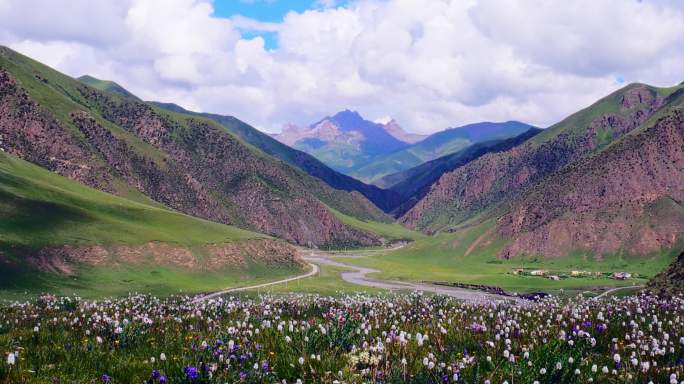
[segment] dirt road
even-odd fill
[[[523,302],[527,302],[519,298],[497,295],[479,291],[420,283],[394,281],[374,279],[367,276],[369,274],[380,272],[379,270],[339,262],[331,259],[334,255],[330,255],[322,252],[310,252],[309,256],[303,258],[308,262],[314,264],[320,264],[345,268],[352,271],[341,272],[341,278],[347,282],[357,285],[389,290],[419,291],[428,292],[444,295],[471,302],[494,303],[499,303],[508,301]],[[345,258],[355,258],[352,256],[345,255]]]

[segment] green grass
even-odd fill
[[[0,286],[0,299],[15,300],[32,299],[42,292],[60,295],[77,295],[84,298],[121,297],[133,292],[144,293],[159,296],[167,296],[175,294],[189,294],[216,291],[231,287],[251,286],[303,273],[300,268],[287,266],[277,267],[253,264],[245,268],[227,269],[216,271],[190,271],[172,267],[145,264],[143,265],[119,265],[104,267],[95,267],[81,266],[77,276],[67,276],[31,271],[24,271],[7,275],[0,273],[3,282]]]
[[[416,240],[425,237],[422,233],[409,229],[396,222],[386,223],[375,221],[358,219],[342,213],[330,207],[327,208],[341,221],[345,224],[352,227],[379,235],[389,240]]]
[[[87,187],[19,159],[0,152],[0,252],[13,261],[13,267],[0,267],[0,297],[15,298],[45,292],[64,294],[76,293],[85,297],[120,296],[132,291],[147,292],[160,295],[184,292],[197,292],[215,290],[231,286],[250,285],[301,273],[297,267],[270,267],[255,263],[246,267],[208,272],[190,271],[177,268],[144,264],[132,266],[123,264],[103,267],[79,266],[75,278],[40,272],[26,268],[22,263],[25,253],[47,246],[76,245],[133,245],[151,242],[164,242],[188,249],[200,258],[199,246],[210,243],[221,243],[267,237],[263,235],[181,214],[163,207],[136,202]]]
[[[383,290],[361,286],[344,281],[341,277],[341,273],[350,270],[334,266],[320,265],[320,272],[316,275],[312,277],[298,280],[284,284],[275,285],[259,290],[260,293],[272,293],[276,294],[297,293],[309,293],[333,296],[349,293],[358,292],[376,293],[385,291]]]
[[[113,93],[123,97],[130,98],[137,100],[141,100],[117,83],[112,81],[98,79],[88,75],[84,75],[77,79],[85,84],[102,91]]]
[[[111,244],[116,243],[139,244],[153,241],[170,242],[186,245],[190,245],[265,237],[256,233],[188,216],[162,207],[149,205],[108,194],[82,185],[19,159],[0,153],[0,213],[4,219],[0,223],[0,243],[34,247],[68,244]]]
[[[353,259],[341,257],[336,258],[341,262],[373,268],[383,271],[374,277],[391,280],[416,281],[441,281],[491,285],[518,292],[572,290],[589,290],[595,288],[643,284],[645,280],[639,279],[620,281],[607,278],[571,278],[554,281],[545,278],[526,276],[516,276],[511,273],[514,268],[529,268],[542,269],[558,272],[576,270],[585,270],[601,272],[627,271],[649,277],[653,276],[663,269],[674,258],[674,253],[667,251],[642,257],[629,257],[621,255],[612,255],[597,261],[585,254],[577,253],[561,258],[517,258],[510,260],[503,260],[495,257],[506,242],[499,239],[489,240],[495,236],[484,236],[494,223],[490,220],[480,225],[461,230],[455,233],[444,233],[429,237],[423,237],[401,249],[387,254]],[[488,239],[483,241],[466,255],[469,248],[481,236]]]

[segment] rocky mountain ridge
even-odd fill
[[[684,177],[682,137],[684,127],[681,120],[682,88],[661,89],[633,83],[539,134],[530,140],[505,152],[487,154],[442,176],[430,189],[429,193],[400,219],[409,226],[430,232],[454,228],[475,217],[498,217],[498,235],[510,241],[501,254],[502,258],[527,255],[563,256],[574,250],[582,250],[598,256],[622,251],[644,254],[673,246],[684,233],[681,203]]]
[[[386,216],[359,193],[335,190],[323,182],[247,146],[213,121],[204,118],[167,112],[130,98],[122,98],[81,84],[9,49],[3,47],[0,51],[0,133],[5,151],[87,185],[116,194],[145,196],[169,207],[195,216],[262,232],[302,245],[333,246],[343,244],[372,245],[382,242],[378,236],[345,225],[326,207],[330,206],[341,212],[364,219],[388,220]]]

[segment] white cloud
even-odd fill
[[[251,31],[270,32],[278,32],[280,28],[278,23],[264,22],[250,18],[239,15],[233,15],[230,19],[235,27],[239,29]]]
[[[128,0],[124,1],[46,0],[0,0],[0,42],[72,75],[88,74],[115,80],[143,98],[176,102],[186,107],[236,116],[260,128],[274,132],[285,122],[309,123],[343,108],[353,108],[370,117],[391,115],[409,131],[428,132],[475,121],[515,119],[547,126],[621,86],[616,77],[666,86],[681,82],[684,71],[684,8],[678,1],[644,2],[618,0],[522,2],[510,0],[358,0],[336,9],[337,2],[319,2],[314,9],[301,13],[290,12],[280,24],[267,23],[237,15],[224,19],[212,17],[212,6],[209,0]],[[279,49],[267,50],[261,37],[243,38],[240,31],[276,32]]]

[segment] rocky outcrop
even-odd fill
[[[677,258],[672,262],[668,268],[653,278],[647,285],[646,290],[659,296],[670,297],[684,294],[684,252],[681,252]]]
[[[33,267],[41,271],[69,275],[75,275],[79,265],[100,266],[123,264],[127,265],[148,264],[174,267],[197,271],[219,271],[229,267],[237,269],[244,268],[250,263],[279,266],[304,266],[295,247],[282,242],[269,239],[259,239],[207,245],[191,249],[179,245],[153,242],[141,245],[81,246],[63,245],[65,246],[44,248],[29,255],[26,260]]]
[[[6,71],[0,69],[0,149],[6,152],[44,167],[72,179],[108,192],[113,192],[112,179],[108,175],[103,164],[89,151],[88,144],[66,131],[53,116],[40,108]]]
[[[430,232],[458,224],[483,211],[495,208],[518,196],[536,183],[553,173],[593,153],[641,125],[665,103],[665,99],[653,89],[643,85],[633,85],[624,90],[610,96],[584,111],[579,112],[527,142],[505,152],[485,155],[451,172],[444,174],[430,189],[429,193],[400,219],[408,226]],[[610,108],[616,104],[615,99],[622,103],[620,107]]]
[[[500,234],[514,241],[503,250],[502,255],[507,258],[523,254],[530,255],[563,256],[570,250],[584,250],[599,256],[622,251],[633,254],[647,254],[672,247],[684,238],[684,118],[683,110],[675,109],[649,128],[621,140],[597,155],[580,161],[547,179],[513,204],[509,212],[499,219]]]

